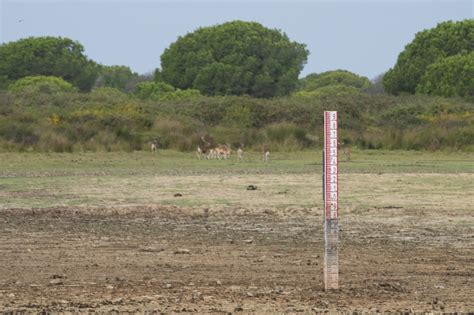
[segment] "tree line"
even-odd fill
[[[140,76],[126,66],[106,66],[98,64],[84,55],[84,48],[79,42],[60,37],[31,37],[0,45],[0,89],[18,88],[15,82],[26,77],[54,77],[61,78],[80,91],[89,91],[95,87],[112,87],[127,92],[135,92],[143,98],[165,99],[201,96],[244,95],[260,98],[282,97],[293,94],[308,95],[327,92],[329,85],[334,91],[356,89],[379,91],[381,86],[387,92],[394,95],[407,94],[421,94],[474,99],[474,19],[455,22],[444,22],[431,29],[419,32],[400,54],[393,68],[384,75],[379,86],[375,86],[368,79],[343,70],[319,74],[313,73],[300,80],[300,74],[307,60],[309,52],[304,44],[291,41],[285,33],[279,30],[267,28],[256,22],[235,21],[198,29],[179,38],[166,49],[161,56],[161,66],[151,75]],[[27,81],[39,83],[38,78]],[[50,80],[46,85],[53,84]]]

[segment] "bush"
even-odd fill
[[[181,121],[170,117],[158,117],[155,121],[148,137],[151,141],[157,139],[163,148],[170,148],[185,151],[193,150],[196,148],[199,138],[197,135],[199,130],[198,126],[189,119]]]
[[[279,150],[300,150],[308,147],[313,143],[307,136],[307,132],[305,128],[299,127],[294,124],[290,123],[278,123],[270,125],[265,128],[265,132],[267,141],[270,146]]]
[[[31,146],[35,144],[39,139],[38,135],[34,132],[33,127],[29,124],[21,123],[13,121],[0,121],[0,137],[6,140],[19,145],[22,147],[25,146]]]
[[[50,76],[29,76],[18,80],[9,86],[8,88],[11,92],[20,93],[26,93],[30,94],[34,93],[38,93],[54,94],[64,92],[73,91],[73,86],[61,78]]]
[[[337,70],[333,71],[329,71],[319,74],[313,73],[308,75],[304,78],[300,80],[300,86],[299,90],[309,92],[317,90],[323,87],[332,86],[336,85],[339,86],[352,87],[358,89],[366,89],[370,88],[372,84],[367,77],[359,76],[351,72],[344,70]]]
[[[351,87],[328,86],[319,90],[327,92],[307,97],[296,96],[270,99],[231,96],[190,98],[164,101],[142,100],[112,88],[97,88],[86,94],[73,91],[51,94],[36,92],[27,95],[23,93],[0,93],[0,150],[30,150],[68,152],[73,151],[127,151],[147,149],[150,141],[159,140],[162,147],[186,151],[195,150],[201,136],[207,133],[214,137],[217,142],[230,144],[235,149],[242,142],[247,149],[260,150],[263,143],[269,144],[272,150],[295,150],[320,147],[322,143],[323,111],[337,109],[339,116],[340,138],[360,148],[382,149],[444,149],[473,150],[474,103],[458,98],[446,98],[421,95],[397,96],[376,94],[354,93]]]
[[[199,91],[194,89],[188,89],[184,90],[176,89],[172,86],[166,83],[162,82],[143,82],[137,84],[135,91],[136,96],[142,99],[146,99],[158,101],[164,101],[186,99],[190,99],[200,97],[201,95]]]
[[[41,133],[40,140],[36,147],[38,149],[45,152],[73,152],[73,142],[71,141],[65,136],[52,130],[48,130]]]

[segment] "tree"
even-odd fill
[[[471,19],[457,22],[447,21],[439,24],[434,28],[417,33],[414,40],[406,46],[404,51],[398,56],[397,62],[394,67],[387,72],[383,80],[383,84],[386,91],[392,94],[407,93],[414,94],[417,87],[429,66],[443,58],[453,56],[462,53],[468,53],[474,51],[474,20]]]
[[[0,82],[0,86],[5,86],[21,78],[29,76],[53,76],[60,77],[82,90],[89,90],[93,85],[98,74],[98,66],[84,55],[84,48],[80,43],[67,38],[55,37],[31,37],[7,43],[0,46]]]
[[[164,81],[180,89],[194,88],[207,95],[242,95],[246,94],[258,97],[269,97],[286,95],[296,88],[299,74],[307,60],[308,52],[303,44],[290,41],[286,34],[279,31],[266,28],[260,24],[253,22],[234,21],[218,25],[199,29],[182,37],[168,47],[161,57],[161,70],[159,74]]]
[[[49,76],[29,76],[21,79],[10,85],[9,84],[8,90],[15,92],[38,92],[50,94],[55,94],[61,92],[65,92],[73,90],[73,86],[68,82],[65,81],[61,78]]]
[[[306,91],[308,92],[316,90],[323,87],[335,85],[342,85],[359,89],[366,89],[371,87],[371,83],[367,77],[359,76],[351,72],[344,70],[336,70],[334,71],[330,71],[324,72],[320,74],[313,73],[308,75],[304,78],[300,80],[300,90]]]
[[[438,61],[428,66],[416,89],[417,93],[449,97],[466,97],[474,100],[474,51],[469,54],[460,54],[438,60]]]
[[[110,87],[118,89],[124,91],[130,82],[138,77],[138,74],[133,72],[130,68],[126,66],[121,66],[116,65],[112,66],[100,66],[100,73],[95,83],[95,87]]]

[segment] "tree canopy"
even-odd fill
[[[330,71],[324,72],[319,74],[315,73],[310,74],[300,80],[300,90],[308,92],[314,91],[320,88],[328,86],[339,85],[343,85],[349,87],[353,87],[359,89],[365,89],[370,88],[371,84],[370,80],[366,77],[360,76],[349,71],[343,70],[336,70],[334,71]]]
[[[286,95],[296,88],[299,74],[307,60],[308,52],[303,44],[290,41],[287,35],[278,30],[269,29],[256,22],[233,21],[219,25],[202,28],[177,39],[161,56],[161,69],[160,76],[166,82],[180,89],[187,89],[192,88],[200,90],[204,95],[241,95],[245,94],[257,97],[269,97]]]
[[[386,91],[392,94],[407,93],[414,94],[428,69],[434,63],[440,62],[441,59],[460,54],[466,54],[474,51],[474,20],[471,19],[457,22],[447,21],[439,24],[434,28],[417,33],[414,40],[406,46],[404,51],[399,54],[397,62],[394,67],[388,71],[384,77],[383,83]],[[421,88],[418,90],[429,91],[431,89]]]
[[[436,62],[428,66],[426,71],[421,79],[420,83],[416,89],[417,93],[449,97],[465,97],[474,100],[474,51],[469,54],[460,54],[446,58],[440,59]]]
[[[0,45],[0,87],[4,87],[21,78],[29,76],[53,76],[60,77],[82,90],[89,90],[93,85],[98,73],[98,68],[96,64],[85,56],[83,52],[84,48],[80,43],[67,38],[57,37],[31,37]]]

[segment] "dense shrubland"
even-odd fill
[[[296,150],[321,147],[322,143],[322,114],[324,110],[338,110],[340,118],[341,138],[355,147],[377,149],[474,150],[474,104],[462,99],[421,96],[392,96],[380,94],[370,95],[362,92],[262,99],[245,96],[227,96],[213,97],[197,96],[163,100],[140,97],[111,88],[97,88],[88,93],[76,91],[57,91],[51,94],[49,90],[0,92],[0,150],[73,152],[78,151],[127,151],[148,149],[150,140],[158,139],[163,147],[186,151],[195,149],[201,135],[209,133],[219,142],[234,145],[244,143],[247,148],[258,150],[263,143],[269,143],[273,150]]]

